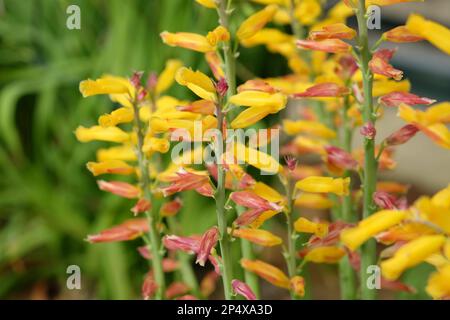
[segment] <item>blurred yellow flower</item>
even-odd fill
[[[247,39],[251,37],[264,27],[267,23],[271,21],[278,8],[277,5],[268,5],[263,9],[255,13],[249,17],[242,23],[238,29],[236,34],[239,40]]]
[[[349,190],[350,178],[336,178],[315,176],[311,176],[303,179],[297,182],[295,186],[298,189],[302,191],[314,193],[333,193],[341,196],[349,194]]]

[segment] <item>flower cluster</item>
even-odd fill
[[[214,290],[217,279],[222,278],[225,299],[240,295],[250,300],[261,298],[257,276],[276,286],[287,290],[293,299],[303,297],[308,286],[304,277],[308,263],[339,264],[342,299],[358,298],[356,272],[361,272],[360,298],[371,299],[375,294],[366,287],[367,266],[377,264],[375,241],[389,246],[381,252],[382,288],[410,292],[414,289],[398,280],[403,271],[425,261],[438,269],[431,275],[426,290],[434,298],[450,298],[450,186],[431,197],[421,197],[410,206],[406,197],[408,187],[392,181],[379,181],[376,173],[395,168],[394,150],[421,132],[443,148],[450,149],[450,132],[446,126],[450,119],[450,104],[410,93],[410,82],[390,62],[396,50],[380,48],[383,42],[403,43],[426,40],[450,55],[450,30],[418,15],[411,15],[405,25],[386,31],[373,46],[369,46],[366,25],[366,4],[388,5],[406,1],[391,0],[341,1],[325,13],[319,0],[253,0],[259,8],[234,29],[229,26],[235,9],[228,0],[195,0],[203,7],[217,11],[220,24],[206,34],[164,31],[160,34],[162,41],[169,46],[193,50],[203,55],[210,69],[206,73],[186,67],[178,60],[168,60],[165,69],[158,75],[151,73],[144,84],[142,72],[135,72],[128,78],[105,75],[96,80],[85,80],[80,83],[80,90],[84,97],[106,94],[119,106],[113,111],[99,117],[97,126],[76,128],[76,137],[81,143],[96,140],[116,143],[113,147],[98,149],[96,162],[88,162],[87,167],[94,176],[110,174],[124,177],[119,180],[98,180],[99,189],[136,201],[131,210],[134,216],[145,214],[145,218],[136,217],[87,238],[91,242],[123,241],[142,238],[146,244],[138,248],[139,253],[150,262],[150,269],[143,282],[142,293],[145,298],[207,298]],[[261,45],[285,58],[292,73],[278,77],[246,79],[237,85],[236,71],[239,49]],[[215,202],[217,222],[200,235],[184,235],[176,216],[182,208],[183,191],[191,190]],[[266,137],[254,135],[247,141],[230,142],[229,129],[261,128],[266,117],[286,116],[280,126],[286,141],[281,150],[285,165],[266,151],[277,135]],[[408,123],[383,139],[378,139],[376,125],[386,108],[397,108],[399,117]],[[286,266],[275,266],[256,257],[255,247],[278,247],[284,258]],[[195,101],[185,101],[163,94],[175,82],[197,96]],[[193,272],[190,256],[201,266],[211,264],[214,270],[206,274],[199,285]],[[280,188],[264,183],[262,178],[250,173],[249,166],[277,176]],[[194,143],[195,147],[171,157],[169,163],[160,156],[181,143]],[[285,220],[285,234],[276,234],[268,229],[268,220]],[[358,19],[358,30],[348,27],[345,20],[354,14]],[[353,148],[353,136],[359,133],[365,142],[361,148]],[[235,262],[233,253],[235,243],[241,243],[241,259]],[[320,218],[302,215],[310,209],[321,213]],[[293,34],[282,32],[276,25],[289,25]],[[242,280],[237,275],[237,266],[245,271]],[[323,219],[325,211],[331,211],[331,219]],[[180,272],[182,280],[171,276],[172,272]],[[213,150],[208,162],[203,155]],[[430,106],[423,112],[419,105]],[[269,128],[268,132],[278,132],[277,128]]]

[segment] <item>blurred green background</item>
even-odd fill
[[[108,73],[126,76],[137,70],[161,72],[166,59],[176,57],[189,66],[206,70],[206,65],[201,54],[166,46],[161,43],[159,33],[164,30],[198,32],[204,34],[216,25],[216,12],[196,5],[191,0],[23,0],[0,0],[0,298],[46,299],[51,298],[82,298],[121,299],[138,298],[142,279],[146,271],[146,263],[135,251],[136,244],[122,243],[91,245],[82,240],[89,234],[129,218],[129,202],[98,191],[95,180],[85,168],[85,163],[94,158],[94,153],[99,144],[81,144],[76,141],[73,132],[80,123],[86,126],[93,125],[99,115],[109,110],[112,105],[105,97],[82,98],[78,90],[78,81]],[[187,194],[181,219],[186,233],[201,232],[214,221],[212,204],[192,194]],[[271,55],[260,47],[245,50],[240,57],[242,63],[260,77],[286,73],[286,63],[279,57]],[[424,82],[427,72],[410,64],[400,66],[418,76],[421,94],[432,93],[448,99],[448,78],[448,71]],[[67,265],[75,264],[81,266],[83,291],[65,289]],[[66,25],[66,7],[76,3],[81,9],[81,30],[67,30]],[[252,11],[251,5],[246,2],[240,5],[236,15],[244,17]],[[187,91],[174,87],[171,93],[182,99]],[[241,70],[240,77],[245,78],[247,74]]]

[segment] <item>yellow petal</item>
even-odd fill
[[[88,162],[87,165],[88,170],[95,176],[103,174],[118,174],[127,175],[131,174],[135,172],[134,168],[123,161],[119,160],[108,160],[103,162]]]
[[[336,137],[336,132],[330,129],[320,122],[307,120],[299,120],[295,121],[289,120],[283,120],[283,127],[285,131],[288,135],[294,135],[300,133],[306,133],[323,138],[331,139]]]
[[[110,127],[118,125],[116,124],[127,123],[132,122],[134,118],[134,113],[132,109],[127,107],[123,107],[115,110],[109,114],[106,114],[99,117],[99,125],[103,127]]]
[[[125,144],[127,145],[113,147],[104,149],[99,149],[97,152],[97,156],[96,154],[97,161],[102,162],[113,160],[133,161],[137,160],[136,154],[134,149],[132,145],[131,145]]]
[[[318,263],[330,263],[330,264],[339,262],[339,261],[345,254],[345,250],[339,247],[331,246],[320,247],[314,248],[309,251],[304,258],[307,261]]]
[[[298,189],[306,192],[319,193],[332,193],[336,194],[340,196],[349,194],[349,190],[350,178],[336,178],[326,177],[312,176],[303,179],[297,182],[295,186]]]
[[[156,83],[155,93],[158,95],[162,92],[168,89],[172,84],[174,80],[175,74],[178,69],[182,67],[182,62],[178,60],[172,59],[166,62],[165,68],[160,74],[158,77],[157,84]]]
[[[328,225],[325,223],[316,223],[302,217],[301,217],[295,221],[294,226],[294,227],[297,232],[304,233],[314,233],[316,236],[321,237],[325,236],[328,232]]]
[[[444,52],[450,55],[450,30],[444,26],[430,20],[427,20],[421,16],[416,14],[411,14],[406,22],[406,26],[410,31],[423,37],[435,46]]]
[[[247,18],[240,26],[236,34],[239,40],[241,40],[249,38],[256,34],[260,30],[269,22],[271,21],[278,8],[276,5],[269,5]]]
[[[93,80],[89,79],[80,82],[79,87],[80,92],[82,93],[83,97],[87,97],[95,95],[104,94],[126,94],[130,93],[128,86],[121,81],[117,79],[113,78],[99,78],[101,79]]]
[[[427,293],[435,299],[450,298],[450,264],[448,264],[436,272],[435,272],[429,277],[428,282],[426,289]]]
[[[202,98],[210,101],[217,102],[217,99],[215,87],[211,79],[200,71],[195,71],[195,72],[187,68],[183,67],[178,70],[176,74],[175,79],[180,85],[186,86],[197,95]]]
[[[379,81],[374,81],[373,84],[373,96],[376,97],[388,94],[389,93],[396,91],[405,92],[409,92],[411,87],[409,80],[403,80],[399,81],[391,80],[381,80]]]
[[[204,53],[215,50],[215,46],[212,46],[209,42],[206,37],[198,34],[185,32],[169,33],[171,32],[163,31],[160,35],[164,43],[170,46],[175,47],[180,47]]]
[[[245,239],[253,243],[263,246],[269,247],[281,244],[282,243],[282,239],[268,231],[259,229],[235,229],[232,236],[240,238]]]
[[[87,142],[95,140],[113,142],[125,142],[130,139],[130,135],[122,130],[116,127],[107,127],[95,126],[87,128],[80,126],[75,131],[76,138],[81,142]]]

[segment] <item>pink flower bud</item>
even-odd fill
[[[287,154],[284,158],[287,166],[289,170],[290,171],[294,171],[297,165],[297,159],[295,157],[288,155]]]
[[[417,126],[412,124],[408,124],[398,130],[385,139],[386,144],[389,146],[400,145],[405,143],[411,139],[419,130]]]
[[[401,103],[405,103],[409,105],[413,105],[420,104],[428,105],[435,102],[436,100],[418,96],[407,92],[392,92],[388,94],[383,96],[378,100],[384,105],[390,107],[396,107],[400,105]]]
[[[98,180],[97,183],[100,190],[109,192],[122,197],[132,199],[132,198],[136,198],[139,196],[140,190],[135,186],[125,182],[115,181],[110,181]]]
[[[396,204],[397,209],[402,210],[407,210],[409,208],[408,201],[406,197],[402,197],[397,199]]]
[[[189,253],[193,253],[199,251],[200,241],[197,237],[182,237],[174,235],[168,235],[163,238],[163,243],[165,247],[169,250],[180,250]]]
[[[305,92],[293,94],[292,96],[295,98],[306,97],[340,97],[349,94],[349,89],[343,86],[341,86],[333,82],[326,83],[321,83],[308,88]]]
[[[232,280],[232,287],[235,293],[240,295],[247,299],[248,300],[256,300],[256,296],[248,285],[243,282],[236,279]]]
[[[396,205],[397,199],[396,197],[386,192],[382,191],[376,191],[373,195],[373,199],[374,201],[377,206],[383,209],[387,209],[391,210],[396,209]]]
[[[372,122],[367,122],[362,126],[360,130],[360,134],[364,136],[366,139],[373,140],[376,135],[376,129],[373,124]]]
[[[380,49],[374,54],[372,58],[369,62],[369,67],[373,73],[383,75],[396,80],[401,80],[403,76],[403,71],[396,69],[391,65],[390,66],[389,61],[393,56],[396,50]]]
[[[239,227],[248,225],[255,221],[265,210],[259,209],[249,209],[238,217],[234,222]]]
[[[141,246],[137,248],[137,250],[142,257],[147,260],[153,259],[152,258],[152,254],[147,246]]]
[[[158,81],[158,77],[156,73],[155,72],[151,72],[148,77],[146,85],[147,91],[148,89],[151,93],[155,89]]]
[[[196,263],[200,264],[203,267],[210,254],[211,250],[217,243],[219,236],[219,231],[217,227],[212,227],[212,228],[206,231],[203,235],[200,242],[199,250],[198,250]]]
[[[237,204],[245,207],[264,210],[272,210],[279,211],[283,208],[275,203],[270,202],[251,191],[239,191],[231,193],[230,198]]]
[[[351,77],[358,69],[358,66],[355,59],[352,55],[348,54],[349,55],[344,55],[338,60],[339,66],[337,72],[342,78],[347,79]]]
[[[176,260],[172,258],[164,258],[162,261],[162,268],[164,272],[172,272],[179,269],[179,262]]]
[[[161,206],[160,213],[161,216],[166,217],[172,216],[176,215],[181,208],[182,207],[182,203],[181,199],[177,197],[172,201],[165,203]]]
[[[137,89],[141,87],[141,79],[143,75],[143,71],[135,71],[132,76],[131,75],[130,81],[135,88]]]
[[[349,170],[354,169],[358,166],[358,162],[355,160],[351,154],[337,147],[328,145],[330,146],[325,146],[325,149],[327,153],[327,161],[332,165],[339,168],[343,169],[347,169]]]
[[[126,241],[135,239],[140,236],[145,232],[148,232],[149,228],[147,219],[131,219],[126,221],[121,224],[108,229],[104,230],[97,234],[93,235],[88,235],[87,241],[94,243],[103,242],[107,242]]]
[[[146,300],[150,299],[156,292],[158,288],[157,284],[154,278],[153,273],[151,270],[150,272],[148,272],[145,278],[141,289],[143,298]]]
[[[220,78],[220,79],[216,85],[216,90],[221,97],[223,97],[225,96],[227,92],[229,87],[228,86],[227,82],[225,78]]]

